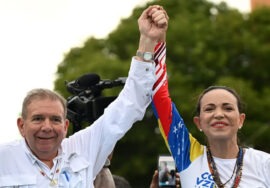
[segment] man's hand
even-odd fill
[[[153,50],[155,46],[158,42],[164,42],[165,40],[166,33],[168,26],[168,22],[169,18],[166,12],[161,6],[157,5],[154,5],[149,7],[145,10],[143,12],[138,20],[139,30],[141,35],[140,40],[139,50],[142,51],[148,51],[153,52]]]
[[[166,33],[168,26],[168,22],[169,18],[166,12],[161,6],[157,5],[153,5],[144,10],[142,14],[138,20],[139,29],[142,36],[148,37],[154,41],[159,42],[161,36]]]

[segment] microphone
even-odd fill
[[[97,84],[93,87],[97,87],[97,88],[102,90],[103,89],[110,88],[118,86],[122,86],[125,85],[125,84],[127,77],[119,77],[118,79],[114,80],[102,80]]]
[[[100,76],[96,74],[92,74],[94,73],[90,74],[85,74],[80,77],[75,81],[78,86],[82,88],[87,88],[97,84],[97,82],[98,84],[100,80]]]
[[[68,91],[73,94],[78,94],[85,90],[85,89],[90,88],[90,87],[99,83],[100,79],[99,75],[95,74],[88,73],[81,76],[77,79],[73,81],[67,83],[66,81],[66,86]]]

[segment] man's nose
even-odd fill
[[[52,125],[49,118],[47,118],[43,121],[42,126],[42,130],[44,131],[48,131],[52,130]]]

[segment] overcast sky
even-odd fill
[[[0,95],[1,103],[0,114],[1,119],[0,128],[0,143],[20,138],[16,124],[16,120],[21,110],[21,104],[26,92],[33,88],[42,87],[53,89],[54,76],[58,65],[70,48],[82,45],[87,38],[94,36],[98,38],[102,38],[115,29],[121,18],[129,17],[133,8],[148,1],[145,0],[116,0],[112,1],[108,0],[104,1],[88,0],[0,0],[0,23],[1,27],[0,32],[0,59],[2,67],[0,71],[1,90]],[[226,2],[233,7],[237,7],[242,11],[249,11],[249,0],[227,0]],[[211,0],[214,2],[220,2],[220,0]]]

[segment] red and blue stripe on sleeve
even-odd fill
[[[171,153],[176,163],[178,171],[181,171],[187,168],[191,163],[192,158],[191,155],[191,143],[193,143],[194,139],[189,133],[186,127],[182,118],[176,108],[169,95],[168,86],[168,81],[166,67],[166,43],[160,43],[156,46],[155,51],[156,77],[156,81],[153,87],[153,93],[152,108],[156,117],[157,118],[160,130],[165,142]]]

